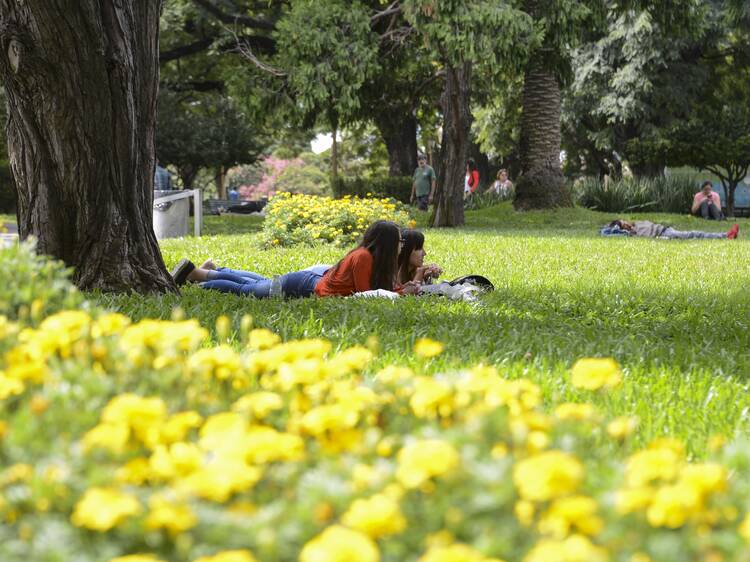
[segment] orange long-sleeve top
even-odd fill
[[[372,254],[365,248],[358,248],[347,255],[342,261],[337,270],[331,269],[326,273],[316,287],[315,292],[317,296],[347,296],[357,292],[371,291],[371,280],[373,264]]]

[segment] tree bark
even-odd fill
[[[388,152],[389,176],[412,176],[417,166],[417,144],[416,140],[417,122],[413,112],[407,110],[400,112],[382,111],[375,118],[376,125],[385,143]]]
[[[435,205],[432,220],[433,226],[460,226],[464,224],[463,194],[465,180],[466,158],[470,142],[469,138],[472,119],[470,108],[470,100],[472,67],[470,62],[465,62],[459,66],[446,66],[445,81],[441,102],[444,116],[443,133],[440,153],[441,167],[435,197]]]
[[[227,194],[225,178],[226,178],[226,170],[224,166],[219,166],[216,171],[215,178],[216,185],[217,189],[218,199],[227,199]]]
[[[18,188],[19,235],[23,238],[36,236],[38,252],[56,257],[74,268],[74,281],[80,288],[113,291],[163,292],[177,289],[164,265],[152,227],[154,160],[154,131],[158,82],[158,35],[161,0],[79,0],[70,3],[57,0],[0,0],[0,74],[6,89],[9,116],[7,132],[11,168]]]
[[[338,170],[339,166],[338,157],[338,144],[337,139],[338,129],[337,124],[334,123],[332,127],[332,134],[331,157],[331,182],[333,186],[338,179]]]
[[[531,57],[526,69],[523,96],[523,110],[521,126],[520,152],[522,173],[516,184],[515,208],[519,210],[542,209],[572,205],[571,198],[566,188],[560,162],[561,138],[560,118],[561,114],[561,100],[560,87],[557,79],[551,71],[545,66],[544,55],[541,49]]]

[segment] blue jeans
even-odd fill
[[[257,298],[268,298],[271,292],[272,279],[263,276],[256,273],[223,268],[208,272],[208,281],[202,282],[200,287],[247,296],[253,296]],[[298,271],[283,275],[279,279],[283,296],[288,297],[307,297],[312,295],[318,282],[322,279],[323,275],[313,271]]]
[[[719,208],[712,202],[707,201],[709,200],[704,200],[701,204],[697,215],[705,219],[720,220],[724,217],[723,216],[720,208]]]
[[[678,231],[670,227],[668,227],[663,231],[659,237],[663,238],[678,239],[686,239],[705,238],[716,239],[727,238],[727,233],[706,232],[696,231]]]

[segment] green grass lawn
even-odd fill
[[[750,296],[748,292],[750,251],[747,233],[750,221],[741,220],[740,241],[673,241],[598,237],[598,228],[613,216],[580,209],[516,214],[508,204],[468,214],[465,229],[426,229],[427,260],[441,264],[447,278],[469,273],[481,273],[492,280],[497,290],[476,304],[450,302],[440,298],[403,298],[395,301],[349,299],[257,300],[188,287],[181,294],[163,297],[99,296],[100,302],[135,317],[169,317],[176,306],[209,327],[220,314],[229,314],[237,328],[243,314],[252,314],[256,326],[271,328],[286,339],[323,336],[338,346],[362,344],[375,334],[381,349],[373,369],[389,363],[416,365],[411,349],[416,337],[428,336],[446,343],[445,353],[424,367],[430,372],[467,367],[481,362],[495,364],[509,377],[527,376],[542,385],[549,402],[594,400],[608,416],[633,413],[641,419],[636,445],[660,435],[675,435],[687,440],[693,452],[701,454],[710,435],[746,432],[750,400],[747,387],[750,374]],[[335,247],[264,249],[259,232],[261,221],[250,217],[207,217],[206,230],[211,236],[164,241],[161,246],[168,268],[185,256],[199,263],[210,256],[219,264],[271,275],[299,269],[315,263],[333,263],[346,251]],[[613,356],[622,364],[625,374],[623,386],[609,394],[593,395],[572,388],[567,371],[576,359],[585,356]],[[721,230],[730,226],[684,216],[651,214],[637,216],[683,229]]]

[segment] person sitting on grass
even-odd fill
[[[349,253],[337,264],[323,273],[315,268],[285,274],[273,280],[256,273],[206,267],[197,268],[187,259],[182,260],[171,273],[178,287],[188,281],[199,283],[202,288],[267,299],[272,293],[289,297],[328,296],[346,296],[375,289],[394,290],[398,254],[400,249],[400,232],[397,224],[387,221],[377,221],[368,228],[360,245]],[[415,294],[418,290],[418,283],[411,282],[395,288],[400,294]],[[203,266],[213,266],[209,260]]]
[[[420,231],[411,229],[402,230],[401,237],[402,244],[398,259],[397,282],[402,285],[411,281],[419,283],[429,283],[440,276],[442,269],[434,264],[425,265],[424,260],[426,253],[424,249],[424,235]]]
[[[709,180],[703,182],[701,189],[702,190],[695,194],[693,203],[691,209],[691,213],[696,216],[712,220],[721,220],[723,216],[721,209],[721,202],[719,194],[712,190],[713,186]]]
[[[673,239],[736,239],[739,231],[739,225],[735,224],[726,232],[679,231],[671,227],[647,221],[629,221],[618,219],[613,221],[607,226],[601,229],[600,233],[603,235],[621,235]]]

